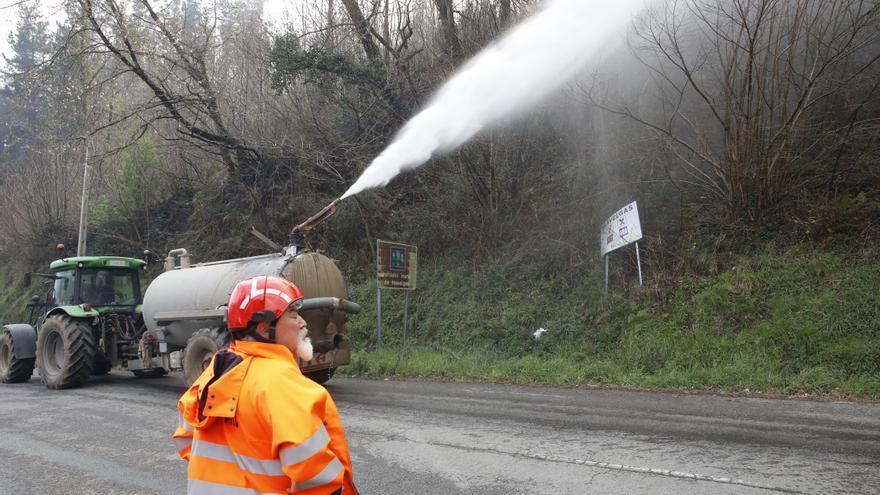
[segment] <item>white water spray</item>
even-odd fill
[[[457,147],[486,127],[527,110],[576,75],[612,35],[622,30],[646,0],[549,0],[544,8],[516,27],[499,41],[487,47],[455,74],[437,93],[426,107],[409,121],[398,133],[393,141],[371,164],[341,198],[345,198],[371,188],[383,186],[403,171],[416,168],[435,155]]]

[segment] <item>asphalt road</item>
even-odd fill
[[[362,494],[478,494],[695,493],[728,494],[813,493],[880,493],[880,405],[715,397],[599,390],[555,389],[497,385],[333,379],[328,385],[338,404],[349,439],[357,483]],[[117,495],[176,494],[185,492],[185,465],[176,455],[170,437],[176,421],[176,399],[183,390],[178,377],[141,381],[119,371],[76,390],[49,391],[34,377],[28,384],[0,385],[0,494],[20,495],[85,494]]]

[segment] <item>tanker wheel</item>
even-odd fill
[[[215,353],[228,347],[230,343],[230,338],[228,332],[221,328],[213,327],[198,330],[190,337],[184,350],[182,358],[183,375],[186,386],[189,387],[201,374],[208,366]]]
[[[306,377],[307,377],[319,384],[324,384],[331,379],[334,374],[337,368],[333,367],[312,372],[304,373]]]
[[[54,315],[47,318],[39,330],[37,342],[37,355],[39,359],[39,373],[45,385],[52,389],[61,389],[77,387],[83,384],[88,378],[94,366],[97,351],[96,344],[91,327],[83,321],[64,315]]]
[[[14,356],[13,338],[10,332],[6,330],[0,330],[0,382],[5,383],[17,383],[29,380],[34,370],[34,358],[19,359]]]
[[[140,378],[159,378],[164,376],[168,374],[168,370],[160,367],[159,368],[136,370],[132,371],[135,377]]]

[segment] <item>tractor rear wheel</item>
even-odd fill
[[[7,330],[0,330],[0,382],[5,383],[17,383],[29,380],[34,371],[34,358],[30,358],[20,359],[15,357],[13,343],[12,334]]]
[[[225,329],[216,327],[199,329],[190,337],[185,348],[181,359],[183,370],[183,375],[186,386],[189,387],[201,374],[209,365],[214,355],[220,350],[226,349],[230,343],[229,333]]]
[[[37,355],[39,359],[39,373],[45,385],[52,389],[61,389],[77,387],[83,384],[88,378],[95,364],[96,344],[91,327],[84,321],[72,318],[66,315],[54,315],[47,318],[38,332],[37,347]]]

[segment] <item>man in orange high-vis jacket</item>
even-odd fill
[[[179,425],[173,436],[181,457],[188,461],[188,495],[320,494],[357,495],[346,440],[337,409],[327,390],[302,374],[295,357],[308,361],[312,353],[305,322],[298,313],[303,294],[296,286],[284,278],[261,276],[239,282],[231,293],[227,321],[235,340],[228,350],[217,353],[211,363],[179,401]]]

